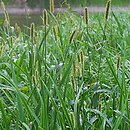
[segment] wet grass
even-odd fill
[[[27,28],[30,34],[23,33],[17,25],[14,27],[10,26],[9,22],[5,20],[5,24],[1,26],[0,39],[0,129],[3,130],[19,129],[26,130],[92,130],[129,130],[130,126],[130,66],[130,37],[129,39],[130,19],[129,14],[125,13],[115,14],[111,12],[108,17],[106,14],[105,16],[98,14],[87,16],[87,23],[82,16],[76,15],[70,12],[69,11],[63,14],[58,14],[55,16],[48,12],[44,11],[42,18],[43,24],[39,27],[37,29],[33,23]]]

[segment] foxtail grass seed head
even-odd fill
[[[85,23],[88,24],[89,22],[89,16],[88,9],[89,8],[85,7],[84,18]]]
[[[73,66],[73,76],[76,77],[76,61],[74,61]]]
[[[43,12],[43,24],[46,25],[48,24],[48,14],[46,9],[44,9]]]
[[[8,13],[5,9],[4,11],[5,20],[4,23],[6,25],[10,25],[10,21]]]
[[[53,33],[55,40],[56,42],[58,38],[58,35],[56,34],[58,34],[56,26],[54,26],[53,29]]]
[[[6,9],[3,1],[1,0],[1,5],[4,11],[5,20],[4,24],[6,25],[10,25],[10,21],[8,13]]]
[[[50,0],[49,3],[50,1],[49,5],[50,3],[50,12],[53,13],[54,13],[54,0]]]
[[[76,122],[76,118],[74,112],[69,113],[71,114],[71,117],[73,121],[74,127],[76,130],[76,125],[77,127]]]
[[[35,86],[36,83],[36,78],[33,74],[32,79],[32,81]]]
[[[33,41],[35,37],[35,24],[33,23],[31,23],[30,30],[30,37]]]
[[[84,55],[82,50],[80,53],[80,61],[83,66],[84,64]]]
[[[6,10],[5,7],[5,6],[2,0],[1,1],[1,5],[4,11]]]
[[[15,28],[14,29],[15,33],[19,33],[18,34],[21,32],[21,28],[19,27],[17,23],[15,23]]]
[[[83,31],[82,30],[78,30],[75,36],[77,40],[78,39],[80,42],[83,36]]]
[[[5,51],[5,44],[4,46],[5,42],[4,44],[0,46],[0,56],[1,58],[4,53]]]
[[[111,5],[111,0],[108,0],[106,5],[105,16],[105,21],[108,21],[110,11]]]
[[[118,56],[117,63],[117,71],[120,67],[120,56]]]
[[[76,59],[73,64],[73,75],[74,77],[81,76],[82,72],[81,63],[79,63]]]
[[[74,30],[70,37],[69,42],[70,44],[73,40],[74,36],[76,32],[76,30]]]

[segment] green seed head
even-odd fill
[[[4,11],[5,9],[6,11],[5,6],[2,0],[1,1],[1,5]]]
[[[46,25],[48,24],[48,14],[46,9],[44,9],[43,12],[43,24]]]
[[[111,7],[111,0],[108,0],[107,4],[106,5],[105,17],[105,21],[108,21],[110,9]]]
[[[35,24],[33,23],[31,23],[30,30],[30,38],[33,39],[35,38]]]
[[[120,56],[118,56],[117,63],[117,71],[120,67]]]
[[[55,25],[53,28],[53,34],[56,41],[57,41],[58,37],[57,32],[58,34],[57,29]]]
[[[5,20],[5,24],[10,25],[10,21],[9,16],[6,10],[4,10]]]
[[[74,36],[76,32],[76,30],[74,30],[70,37],[69,42],[70,44],[73,40]]]
[[[74,60],[73,67],[73,76],[76,77],[76,62]]]
[[[6,9],[3,1],[1,0],[1,5],[4,11],[5,21],[5,25],[10,25],[10,21],[8,13]]]
[[[50,0],[50,12],[53,13],[54,13],[54,0]]]
[[[89,17],[88,8],[87,7],[85,8],[84,19],[85,23],[88,24],[89,22]]]
[[[21,28],[19,27],[17,23],[15,23],[15,32],[19,34],[21,32]]]
[[[80,56],[80,61],[83,66],[84,64],[84,55],[82,50],[81,49]]]

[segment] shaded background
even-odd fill
[[[49,0],[3,0],[3,2],[7,5],[11,5],[15,6],[24,7],[25,3],[28,4],[26,5],[32,8],[36,7],[47,8],[49,7]],[[104,2],[105,4],[107,0],[54,0],[55,6],[58,7],[59,7],[66,2],[72,6],[99,6],[104,5]],[[125,6],[129,5],[130,1],[130,0],[112,0],[112,4],[116,6]]]

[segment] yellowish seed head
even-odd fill
[[[85,23],[88,24],[89,22],[89,17],[88,8],[87,7],[85,8],[84,17]]]
[[[48,14],[46,9],[44,9],[43,12],[43,24],[46,25],[48,24]]]
[[[54,0],[50,0],[50,12],[53,13],[54,13]]]
[[[33,23],[31,23],[30,28],[30,38],[33,40],[35,37],[35,24]]]

